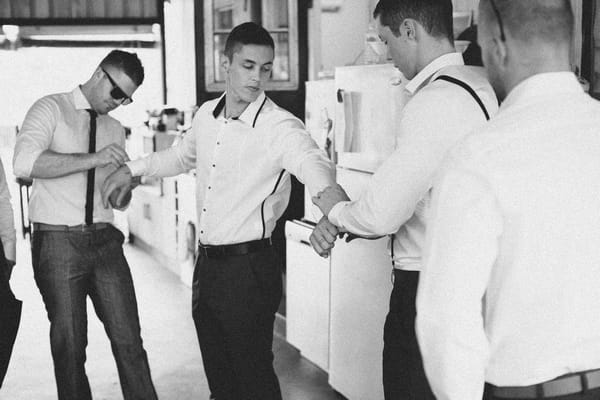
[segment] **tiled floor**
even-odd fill
[[[182,284],[175,275],[158,264],[144,252],[134,246],[126,245],[125,251],[130,264],[136,287],[143,337],[159,399],[166,400],[208,399],[209,393],[202,366],[200,353],[191,317],[191,290]],[[48,323],[42,301],[32,276],[28,242],[21,240],[18,246],[18,264],[11,281],[15,294],[25,302],[20,330],[9,371],[0,393],[0,400],[48,400],[57,399],[48,336]],[[284,400],[337,400],[343,399],[328,386],[326,373],[301,357],[296,350],[279,337],[274,341],[275,365],[281,384]],[[101,325],[89,304],[88,309],[89,341],[86,366],[94,398],[110,400],[122,398],[116,370],[108,341]]]

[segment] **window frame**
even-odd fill
[[[270,34],[279,33],[288,33],[289,57],[289,80],[285,81],[271,80],[266,84],[266,90],[271,91],[283,91],[298,90],[299,86],[298,31],[297,1],[291,0],[286,0],[288,3],[288,29],[274,29],[268,30]],[[214,4],[214,0],[204,0],[204,44],[205,90],[208,92],[223,92],[226,88],[225,82],[219,82],[215,80],[214,39],[216,34],[226,33],[226,31],[215,31],[213,18],[214,12],[213,8]]]

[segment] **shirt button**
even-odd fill
[[[206,209],[204,207],[203,212],[206,212]]]
[[[208,189],[211,190],[211,186],[208,186]]]
[[[218,145],[220,145],[220,142],[215,143]]]
[[[199,232],[202,234],[205,232],[202,230]]]
[[[214,164],[212,164],[213,169],[216,165]]]

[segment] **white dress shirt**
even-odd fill
[[[536,75],[524,81],[511,91],[496,117],[481,131],[471,136],[452,152],[436,181],[425,250],[425,266],[421,274],[417,302],[417,332],[426,372],[433,390],[439,400],[481,400],[485,381],[497,386],[525,386],[544,382],[564,374],[600,367],[600,104],[584,93],[573,74],[567,72]]]
[[[50,150],[57,153],[69,154],[74,153],[88,153],[89,147],[90,114],[85,110],[92,108],[78,86],[72,92],[49,95],[37,101],[28,112],[16,140],[13,162],[14,175],[21,177],[30,177],[34,163],[43,151]],[[85,212],[87,177],[87,170],[61,177],[49,179],[34,179],[29,208],[30,221],[42,223],[74,226],[85,223]],[[97,151],[113,142],[125,147],[125,136],[123,127],[118,121],[108,115],[97,115],[96,147]],[[114,167],[109,166],[96,168],[93,216],[93,222],[113,222],[113,208],[103,208],[100,189],[107,175],[113,171]]]
[[[4,252],[7,259],[12,261],[16,261],[16,233],[14,223],[14,218],[13,209],[11,203],[11,198],[8,187],[4,168],[1,159],[0,161],[0,238],[2,242]]]
[[[455,84],[435,79],[441,75],[448,75],[467,83],[482,100],[489,114],[493,115],[498,107],[494,91],[485,77],[483,69],[465,66],[461,53],[450,53],[435,59],[406,85],[407,95],[412,96],[402,111],[398,129],[396,150],[382,165],[371,178],[368,186],[359,199],[349,202],[342,202],[333,207],[328,216],[331,222],[347,231],[364,236],[378,236],[394,234],[393,251],[395,268],[417,271],[421,269],[421,253],[425,232],[425,219],[430,200],[429,193],[434,175],[447,151],[462,138],[486,121],[485,115],[475,99],[463,88]]]
[[[141,175],[163,177],[176,175],[196,168],[196,192],[199,239],[201,243],[208,245],[232,244],[270,237],[277,220],[284,212],[288,204],[291,187],[290,173],[294,174],[308,189],[312,195],[335,183],[335,171],[333,165],[306,132],[302,123],[289,112],[279,107],[262,93],[258,98],[245,109],[238,119],[224,118],[225,95],[204,103],[194,117],[191,130],[178,145],[127,164],[135,177]]]

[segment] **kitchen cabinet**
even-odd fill
[[[148,185],[141,185],[133,191],[132,198],[128,212],[128,221],[130,234],[134,236],[134,243],[146,248],[163,265],[171,269],[179,275],[177,266],[176,213],[175,178],[163,178],[160,187]]]

